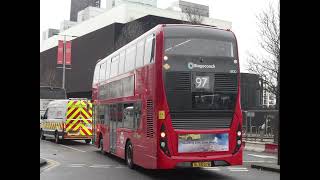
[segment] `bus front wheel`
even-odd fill
[[[126,146],[126,157],[125,155],[126,159],[125,157],[126,161],[126,165],[127,164],[129,168],[133,169],[134,168],[133,157],[133,147],[130,141],[129,141]]]

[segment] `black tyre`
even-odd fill
[[[44,135],[44,133],[42,129],[40,132],[40,136],[41,140],[45,140],[46,138]]]
[[[91,139],[86,139],[85,142],[87,144],[89,144],[91,141]]]
[[[61,143],[60,142],[59,136],[57,131],[55,134],[55,143],[57,144]]]
[[[133,157],[133,147],[130,141],[129,141],[126,146],[126,157],[125,155],[126,164],[127,164],[129,168],[133,169],[134,168]]]

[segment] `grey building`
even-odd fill
[[[100,1],[102,0],[71,0],[71,6],[70,17],[70,21],[77,21],[78,12],[84,9],[89,6],[96,7],[100,8]]]
[[[263,92],[263,85],[262,80],[259,75],[255,74],[247,73],[242,73],[240,74],[241,98],[241,107],[243,110],[247,110],[258,109],[262,108]]]
[[[189,12],[193,14],[198,14],[205,17],[209,17],[209,6],[195,3],[179,0],[174,2],[173,2],[169,8],[168,9],[176,10],[177,9],[182,12],[185,13]]]
[[[59,32],[59,30],[58,29],[54,29],[51,28],[47,29],[47,30],[43,32],[42,39],[43,40],[45,40],[53,36],[54,35],[58,34]]]

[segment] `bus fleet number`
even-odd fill
[[[196,76],[195,81],[196,88],[203,88],[208,89],[209,87],[209,76]]]

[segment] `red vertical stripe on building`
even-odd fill
[[[66,65],[71,65],[71,41],[67,41],[66,44]]]
[[[59,40],[58,43],[58,47],[57,60],[57,64],[63,64],[63,47],[64,45],[62,40]]]

